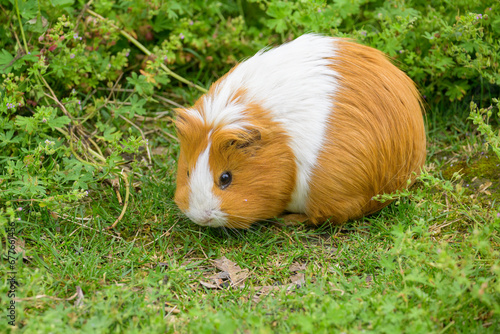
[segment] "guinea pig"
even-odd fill
[[[285,213],[296,214],[310,224],[330,223],[338,224],[376,212],[388,204],[372,199],[377,195],[403,189],[415,181],[426,158],[426,141],[421,97],[412,80],[389,61],[381,51],[340,38],[333,38],[315,34],[307,34],[275,48],[262,50],[252,57],[237,65],[213,84],[207,92],[192,107],[178,110],[175,123],[180,143],[175,201],[180,210],[192,221],[203,226],[239,228],[248,228],[253,222],[273,218]]]

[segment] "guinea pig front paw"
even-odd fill
[[[308,216],[304,214],[292,213],[293,214],[288,214],[280,216],[286,226],[294,226],[301,225],[305,223],[307,224],[309,222],[309,218]]]

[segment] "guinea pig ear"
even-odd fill
[[[261,131],[257,128],[249,128],[251,129],[246,129],[239,131],[231,138],[226,142],[227,147],[234,147],[237,149],[243,149],[248,147],[255,146],[261,141],[262,137]]]
[[[181,135],[182,133],[182,127],[187,121],[185,115],[185,109],[183,108],[176,108],[174,109],[173,110],[175,115],[174,124],[177,130],[177,133]]]
[[[176,128],[178,137],[186,137],[186,133],[189,129],[189,128],[193,126],[192,123],[194,123],[193,119],[189,116],[189,112],[188,109],[182,108],[176,108],[175,110],[174,108],[175,117],[174,124]]]

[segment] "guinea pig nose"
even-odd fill
[[[199,223],[201,225],[206,225],[211,223],[212,221],[212,216],[211,218],[212,212],[214,210],[209,209],[205,209],[200,216]]]

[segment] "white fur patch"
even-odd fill
[[[205,122],[213,122],[213,124],[230,124],[243,127],[244,117],[242,113],[245,103],[250,102],[258,103],[270,112],[274,120],[282,124],[291,138],[289,144],[295,156],[298,171],[296,184],[291,200],[286,209],[293,212],[304,212],[309,192],[309,180],[324,140],[329,116],[332,110],[333,103],[332,99],[338,88],[337,75],[329,66],[335,54],[335,39],[313,34],[307,34],[271,50],[263,50],[239,65],[220,83],[214,95],[205,97]],[[247,92],[236,101],[229,102],[241,87]]]
[[[203,226],[210,226],[214,227],[223,226],[227,223],[227,215],[220,210],[221,201],[213,192],[214,180],[209,165],[209,152],[211,144],[209,143],[206,149],[199,156],[197,161],[195,167],[190,174],[189,183],[190,194],[189,195],[189,210],[184,213],[194,222]]]

